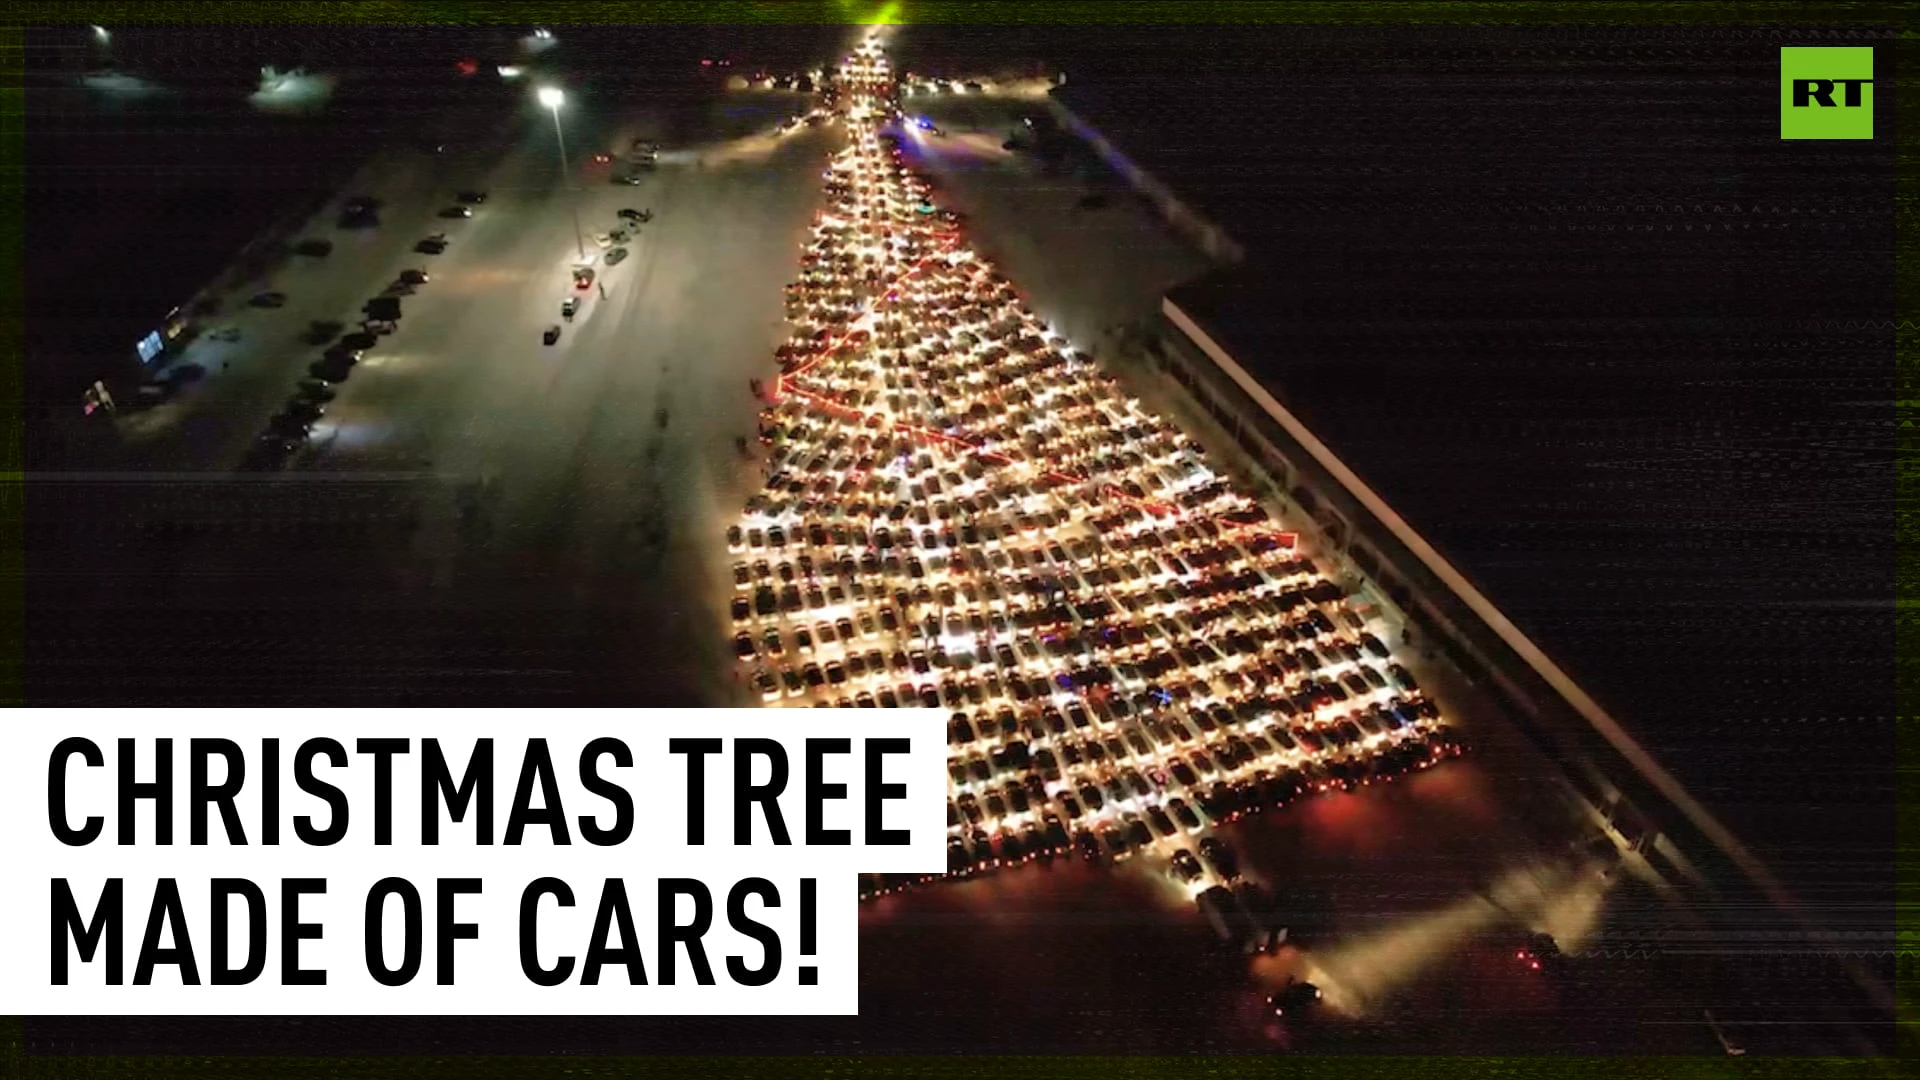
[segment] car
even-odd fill
[[[643,183],[643,178],[636,174],[614,175],[612,182],[618,184],[623,184],[629,186],[637,186]]]
[[[732,621],[736,624],[740,624],[746,622],[753,612],[752,605],[746,597],[736,595],[730,605]]]
[[[299,448],[302,440],[273,431],[267,431],[258,436],[245,463],[251,469],[276,467],[283,463],[287,456]]]
[[[465,206],[450,206],[439,211],[438,217],[445,219],[467,219],[473,216],[472,208]]]
[[[363,330],[347,334],[340,339],[339,346],[350,349],[363,351],[374,347],[378,342],[378,335]]]
[[[595,233],[593,238],[597,246],[604,248],[609,248],[612,244],[612,240],[609,233]]]
[[[1204,876],[1204,871],[1199,862],[1189,850],[1183,848],[1175,851],[1171,858],[1171,868],[1175,876],[1183,883],[1190,884],[1199,880]]]
[[[736,657],[743,662],[753,659],[757,653],[757,648],[750,632],[743,630],[736,634],[733,640],[733,647]]]
[[[1555,939],[1551,935],[1543,933],[1531,933],[1521,940],[1515,951],[1517,960],[1530,970],[1539,971],[1552,971],[1562,966],[1564,959]]]
[[[1238,867],[1237,856],[1227,844],[1215,837],[1209,836],[1202,839],[1199,844],[1200,855],[1222,878],[1231,879],[1238,876]]]
[[[310,436],[312,422],[292,414],[284,412],[273,417],[269,422],[268,431],[289,440],[304,441]]]
[[[1187,831],[1192,831],[1199,828],[1201,824],[1199,817],[1184,799],[1177,797],[1168,801],[1166,808],[1178,824]]]
[[[602,152],[593,155],[592,160],[594,164],[610,164],[612,160],[612,155]]]
[[[396,280],[405,285],[415,286],[427,283],[431,278],[426,270],[417,268],[410,268],[401,271]]]
[[[327,357],[311,363],[308,368],[309,375],[312,379],[330,384],[345,382],[353,365],[349,361],[333,357]]]
[[[550,346],[556,344],[560,338],[562,330],[560,326],[556,324],[548,326],[543,332],[542,339],[544,344]]]
[[[1397,663],[1388,665],[1388,673],[1393,682],[1403,691],[1413,691],[1419,689],[1418,685],[1411,673],[1403,666]]]
[[[755,672],[753,680],[755,689],[759,692],[764,703],[778,700],[781,694],[780,685],[771,673],[762,667]]]
[[[416,244],[413,250],[417,253],[436,255],[444,252],[447,246],[445,240],[423,239]]]
[[[951,876],[963,876],[971,870],[971,856],[965,843],[959,836],[952,836],[947,840],[947,874]]]
[[[285,294],[277,291],[264,291],[256,294],[249,299],[250,306],[261,308],[278,308],[285,305],[287,298]]]
[[[455,199],[461,203],[475,205],[483,203],[487,200],[487,193],[483,191],[469,190],[464,190],[456,194]]]
[[[323,359],[340,362],[349,365],[358,363],[364,355],[364,350],[343,344],[336,344],[323,352]]]
[[[632,221],[639,221],[644,220],[645,216],[641,210],[629,207],[625,207],[617,210],[617,216],[625,220]]]
[[[1073,844],[1083,859],[1089,862],[1098,862],[1101,856],[1101,846],[1098,838],[1094,832],[1086,829],[1078,829],[1073,836]]]
[[[1267,1009],[1272,1016],[1284,1018],[1299,1018],[1309,1013],[1322,998],[1322,991],[1311,982],[1289,980],[1287,985],[1267,998]]]
[[[576,267],[573,271],[572,276],[576,288],[583,291],[593,286],[595,279],[595,271],[590,267]]]
[[[318,402],[331,402],[337,394],[329,380],[318,378],[308,378],[300,381],[297,385],[296,392],[302,398]]]
[[[326,404],[297,394],[286,403],[285,414],[297,420],[309,424],[321,418],[326,412]]]
[[[1178,828],[1162,807],[1155,806],[1149,808],[1147,812],[1147,819],[1154,831],[1158,836],[1163,838],[1171,836],[1177,832]]]
[[[615,247],[607,252],[605,258],[605,263],[610,266],[620,264],[628,255],[628,250],[623,247]]]

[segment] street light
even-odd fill
[[[564,92],[560,88],[548,86],[539,88],[537,97],[540,104],[550,109],[553,116],[562,172],[563,188],[571,181],[571,175],[566,159],[563,130],[559,118],[559,112],[565,100]],[[575,227],[577,249],[580,261],[585,262],[584,242],[578,215],[577,201],[568,196]]]

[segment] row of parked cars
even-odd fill
[[[307,367],[307,377],[297,382],[294,392],[260,435],[240,467],[250,471],[278,469],[310,438],[315,423],[324,417],[337,395],[337,385],[345,381],[367,352],[376,347],[380,338],[397,330],[400,298],[409,296],[432,279],[424,268],[405,268],[381,293],[363,306],[361,328],[344,334]],[[342,206],[337,224],[344,229],[370,228],[378,224],[382,201],[372,196],[360,195],[349,198]],[[457,195],[457,206],[441,212],[442,217],[471,217],[470,207],[485,202],[485,192],[464,190]],[[296,244],[294,251],[318,258],[332,251],[331,241],[311,239]],[[416,243],[415,252],[437,255],[446,249],[446,235],[436,234]],[[285,295],[270,291],[253,297],[254,306],[277,308],[285,304]],[[340,325],[316,322],[315,329]]]

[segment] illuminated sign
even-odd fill
[[[161,334],[158,330],[151,332],[137,344],[136,348],[142,362],[149,363],[164,350],[164,342]]]

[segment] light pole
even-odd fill
[[[559,111],[565,99],[563,90],[555,87],[541,87],[538,92],[538,101],[551,110],[554,121],[562,171],[563,191],[570,191],[570,171],[566,159],[563,130],[559,118]],[[575,227],[577,251],[581,262],[585,261],[584,241],[578,215],[577,201],[569,195],[564,195],[568,200]]]

